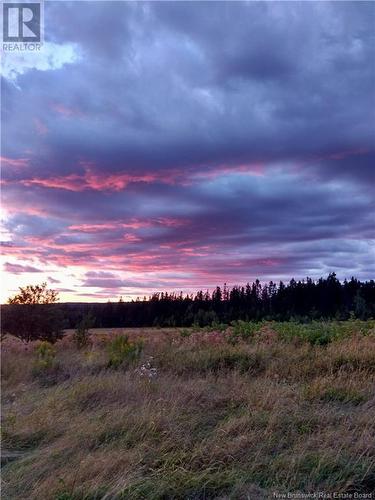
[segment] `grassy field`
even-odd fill
[[[25,346],[13,338],[6,338],[2,345],[3,499],[67,500],[80,499],[276,499],[275,493],[333,492],[351,495],[336,498],[371,498],[375,488],[375,322],[348,321],[301,325],[294,323],[238,323],[227,329],[222,325],[198,331],[185,329],[93,330],[90,345],[80,350],[74,345],[71,332],[54,346],[31,344]]]

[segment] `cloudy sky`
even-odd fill
[[[2,146],[3,262],[5,283],[2,302],[20,286],[45,280],[60,292],[61,300],[103,300],[141,296],[155,290],[193,290],[221,284],[243,284],[258,277],[262,280],[316,277],[335,271],[339,277],[375,278],[374,242],[375,2],[145,2],[45,2],[45,43],[40,53],[2,54]]]

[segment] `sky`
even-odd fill
[[[323,276],[335,271],[340,279],[354,277],[365,280],[375,278],[375,173],[375,2],[45,2],[45,40],[40,53],[2,53],[2,127],[1,146],[2,168],[2,303],[20,287],[45,281],[60,293],[60,301],[86,301],[127,300],[161,290],[192,291],[224,284],[244,284],[257,278],[262,281]]]

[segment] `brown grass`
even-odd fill
[[[57,344],[53,372],[35,376],[33,365],[36,356],[33,344],[25,348],[15,339],[5,338],[2,351],[3,446],[6,450],[23,452],[20,457],[7,463],[3,470],[3,499],[151,499],[272,498],[274,492],[370,492],[375,489],[374,434],[375,400],[374,392],[375,342],[373,335],[363,336],[356,334],[325,346],[312,346],[306,342],[282,341],[269,326],[264,335],[258,334],[250,341],[229,345],[225,336],[214,332],[201,332],[185,336],[177,330],[133,330],[125,332],[133,339],[143,338],[145,347],[140,361],[117,370],[109,369],[105,345],[109,337],[121,332],[99,332],[94,335],[91,347],[84,351],[76,351],[69,336]],[[152,379],[142,376],[137,368],[148,359],[157,370],[157,376]]]

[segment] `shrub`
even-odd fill
[[[139,359],[140,356],[143,349],[143,341],[130,342],[127,336],[118,336],[112,341],[108,345],[108,352],[109,356],[108,367],[116,368],[127,365]]]
[[[345,329],[341,326],[340,322],[329,322],[314,321],[305,324],[294,321],[288,322],[272,323],[272,327],[277,331],[281,339],[288,341],[295,339],[300,339],[313,345],[319,345],[323,346],[327,345],[335,339],[343,337],[345,334]]]
[[[58,365],[55,359],[56,355],[56,351],[51,343],[47,341],[43,341],[36,347],[35,351],[37,356],[33,364],[32,374],[36,378],[43,384],[48,385],[56,383],[57,379]]]
[[[322,346],[327,345],[331,342],[333,337],[332,336],[328,331],[324,330],[318,331],[319,330],[314,330],[308,333],[310,334],[307,337],[308,342],[312,345],[318,345]]]
[[[278,322],[272,323],[272,327],[279,335],[282,340],[290,341],[296,338],[301,338],[301,339],[305,338],[305,334],[306,330],[305,325],[292,321],[287,322]]]
[[[48,368],[52,365],[56,355],[56,352],[53,346],[47,341],[43,341],[37,346],[35,350],[38,356],[37,363],[41,366]]]
[[[78,349],[84,348],[88,346],[90,342],[89,329],[93,327],[95,320],[90,315],[86,315],[78,324],[73,336],[73,341]]]
[[[180,330],[180,337],[183,338],[189,337],[191,334],[191,332],[186,328],[182,328],[184,329]]]
[[[234,337],[234,338],[238,337],[244,340],[248,340],[253,338],[255,333],[259,330],[260,326],[257,322],[247,322],[242,320],[238,320],[233,322],[232,323],[233,330],[230,338]]]
[[[219,321],[213,321],[211,325],[211,330],[218,331],[222,333],[223,333],[227,330],[228,326],[227,324],[218,322]]]

